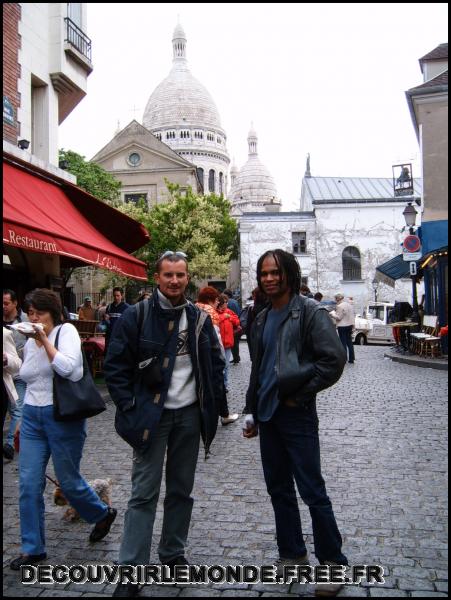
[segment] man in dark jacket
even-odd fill
[[[210,317],[185,299],[184,294],[189,278],[186,254],[167,251],[157,262],[155,277],[158,287],[151,299],[145,300],[128,309],[116,325],[110,344],[104,366],[106,379],[110,394],[117,407],[116,430],[134,449],[132,477],[132,493],[125,516],[123,537],[119,555],[119,564],[144,565],[149,563],[152,534],[166,451],[166,492],[162,533],[158,550],[161,562],[173,570],[176,565],[188,565],[184,552],[190,523],[193,501],[191,497],[199,449],[200,435],[202,435],[207,453],[216,431],[219,401],[223,392],[223,375],[224,363],[218,338],[214,330]],[[118,583],[113,596],[129,597],[138,595],[139,585],[128,583]]]
[[[130,305],[124,301],[124,290],[120,287],[113,287],[113,295],[114,301],[107,306],[105,313],[105,320],[107,324],[105,339],[105,346],[107,350],[115,326],[119,321],[125,311]]]
[[[259,287],[272,304],[256,315],[251,334],[252,370],[246,401],[244,437],[250,438],[260,434],[260,447],[265,481],[274,507],[279,558],[276,562],[279,574],[283,574],[283,566],[308,564],[308,556],[303,536],[294,480],[302,499],[309,507],[312,519],[315,553],[319,563],[346,565],[347,561],[341,550],[342,541],[321,473],[316,402],[316,393],[334,384],[341,376],[346,360],[344,351],[328,313],[316,302],[299,294],[301,280],[299,267],[295,256],[277,248],[262,255],[257,263],[257,279]],[[317,587],[316,595],[336,595],[340,586],[325,584]]]

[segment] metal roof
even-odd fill
[[[321,203],[329,201],[333,203],[375,202],[380,201],[405,202],[406,197],[394,197],[393,184],[393,178],[370,178],[348,177],[304,177],[303,182],[303,201],[309,200],[314,203]],[[420,197],[421,195],[421,181],[419,177],[414,180],[414,195]]]

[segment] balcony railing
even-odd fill
[[[65,42],[67,42],[75,48],[85,57],[91,62],[91,41],[89,37],[69,18],[65,18],[66,26],[66,37]]]

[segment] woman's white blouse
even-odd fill
[[[73,381],[77,381],[83,377],[83,362],[81,350],[81,341],[77,330],[70,322],[63,325],[54,327],[48,337],[49,341],[54,345],[57,332],[61,328],[58,344],[58,351],[51,363],[43,345],[38,347],[35,340],[31,338],[25,343],[23,363],[20,369],[20,378],[27,383],[24,404],[42,407],[53,404],[53,384],[54,370],[60,375]]]

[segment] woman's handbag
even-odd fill
[[[89,369],[86,357],[82,347],[81,348],[83,359],[83,375],[81,379],[75,382],[61,376],[54,371],[53,388],[53,414],[55,421],[77,421],[94,416],[106,410],[106,405],[95,384]],[[58,343],[61,326],[55,340],[55,348],[58,349]]]

